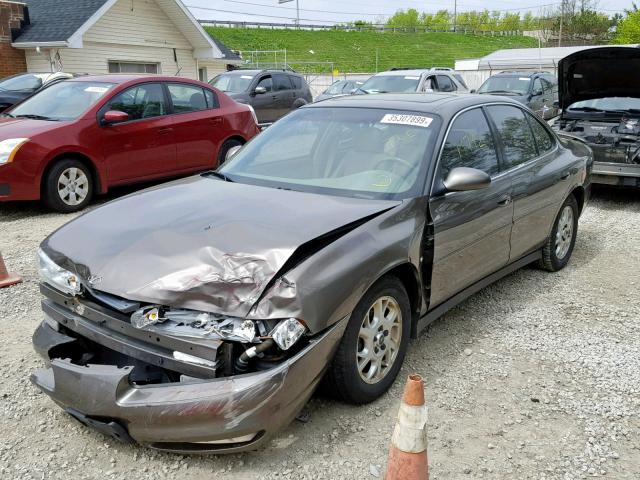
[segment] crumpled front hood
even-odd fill
[[[306,255],[319,248],[317,239],[344,226],[382,212],[401,203],[396,201],[381,201],[321,195],[225,182],[214,178],[197,176],[173,182],[125,197],[85,214],[56,231],[42,243],[42,249],[59,265],[77,273],[95,289],[132,300],[239,316],[246,316],[265,288],[292,256],[302,245]]]
[[[560,108],[564,110],[575,102],[606,97],[633,97],[640,98],[640,84],[638,80],[638,72],[640,72],[640,48],[634,47],[599,47],[579,51],[564,58],[558,63],[559,96]]]

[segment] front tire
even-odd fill
[[[407,350],[411,327],[411,311],[409,298],[401,281],[392,275],[381,279],[371,287],[357,305],[354,310],[326,377],[326,387],[330,394],[347,402],[357,404],[368,403],[378,398],[390,388],[399,372]]]
[[[556,218],[551,234],[548,238],[543,248],[542,257],[538,264],[543,269],[552,272],[560,270],[566,266],[572,254],[575,244],[578,226],[578,218],[579,214],[577,202],[574,196],[570,195],[563,204]]]
[[[90,170],[80,161],[73,159],[64,159],[55,163],[52,168],[48,171],[44,180],[43,199],[46,205],[52,210],[63,213],[69,213],[81,210],[87,206],[91,200],[93,195],[93,179]]]

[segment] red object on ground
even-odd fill
[[[0,252],[0,288],[8,287],[9,286],[22,282],[22,279],[18,276],[10,275],[5,265],[5,264],[2,256]]]
[[[232,142],[244,143],[260,132],[250,107],[236,102],[225,94],[205,83],[180,77],[118,74],[116,75],[84,76],[64,81],[43,90],[6,111],[0,117],[0,144],[7,141],[12,153],[6,158],[0,157],[0,201],[39,200],[45,190],[47,177],[58,162],[71,159],[81,162],[88,170],[93,194],[105,193],[112,186],[179,176],[217,168],[222,145]]]
[[[407,381],[395,428],[393,433],[385,478],[387,480],[429,480],[426,430],[427,414],[424,395],[424,384],[422,378],[418,375],[410,375]]]

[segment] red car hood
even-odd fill
[[[60,128],[63,125],[67,124],[69,122],[52,121],[38,120],[22,118],[0,117],[0,141],[12,138],[31,138],[36,135]]]

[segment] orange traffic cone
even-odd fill
[[[392,436],[385,480],[429,480],[427,450],[427,438],[426,434],[427,412],[424,395],[424,385],[421,375],[409,375],[400,408],[396,425]]]
[[[10,275],[6,267],[3,258],[0,252],[0,288],[6,287],[12,285],[22,282],[22,280],[19,276]]]

